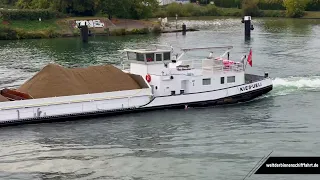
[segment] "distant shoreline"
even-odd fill
[[[66,18],[54,19],[39,21],[35,20],[31,21],[21,20],[4,21],[0,19],[1,24],[0,27],[0,40],[8,40],[31,39],[58,38],[56,37],[79,37],[80,33],[79,29],[73,27],[76,20],[91,20],[98,19],[105,24],[105,28],[89,28],[93,36],[119,36],[139,34],[145,34],[156,33],[156,34],[172,32],[181,32],[182,27],[178,27],[177,29],[174,27],[164,29],[160,27],[160,24],[157,20],[157,18],[150,18],[150,20],[144,20],[118,19],[114,18],[111,21],[105,17],[70,17]],[[199,19],[206,19],[233,18],[242,18],[238,16],[190,16],[188,17],[178,17],[178,20]],[[294,19],[320,19],[320,12],[306,12],[306,16],[299,18]],[[252,17],[255,18],[286,18],[284,17]],[[197,31],[197,29],[190,29],[188,27],[187,31]],[[170,20],[174,20],[176,17],[166,17]]]

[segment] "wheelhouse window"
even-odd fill
[[[137,60],[137,54],[133,52],[127,52],[128,60]]]
[[[162,54],[156,54],[156,61],[162,61]]]
[[[171,53],[169,52],[164,52],[163,55],[163,59],[166,60],[170,60],[171,58]]]
[[[211,83],[211,79],[209,78],[205,78],[207,79],[203,79],[203,83],[201,84],[206,85],[210,85]]]
[[[148,53],[147,55],[146,53],[146,58],[147,62],[151,62],[154,61],[154,53]]]
[[[225,78],[223,77],[220,78],[221,84],[224,84],[225,80]]]
[[[144,54],[138,53],[136,53],[136,60],[139,61],[144,61]]]
[[[235,81],[235,76],[230,76],[228,77],[227,78],[227,82],[230,83],[234,83]]]

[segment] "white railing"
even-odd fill
[[[128,63],[122,63],[122,70],[130,70],[130,64]]]
[[[205,71],[233,71],[240,72],[244,70],[243,64],[239,62],[235,62],[232,64],[223,64],[225,63],[221,60],[207,59],[192,59],[188,60],[182,60],[177,62],[176,70],[186,70],[197,69],[201,69]],[[124,62],[120,65],[122,66],[122,70],[129,70],[130,68],[130,62]]]
[[[201,64],[201,60],[183,60],[179,66],[177,66],[177,68],[180,67],[187,66],[191,69],[201,69],[202,65]]]
[[[221,60],[205,59],[201,60],[197,59],[199,60],[187,60],[181,61],[181,64],[176,68],[179,70],[197,69],[201,69],[207,71],[236,71],[238,72],[243,71],[243,64],[238,62],[234,62],[233,64],[226,64],[222,61]]]

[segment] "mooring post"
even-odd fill
[[[242,18],[242,23],[244,23],[245,27],[245,36],[246,38],[250,38],[251,36],[251,30],[254,30],[253,25],[251,23],[251,16],[244,16],[243,20]]]
[[[183,22],[182,29],[182,34],[185,35],[186,35],[186,30],[187,32],[186,26]]]
[[[89,35],[88,26],[86,25],[81,28],[82,41],[84,42],[88,42],[88,37]]]
[[[87,42],[88,42],[89,31],[88,26],[85,21],[84,25],[80,24],[79,28],[80,30],[82,41],[86,43]]]
[[[176,29],[178,29],[178,14],[176,14]]]

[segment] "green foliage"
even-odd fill
[[[284,4],[284,5],[286,8],[286,15],[289,17],[302,17],[304,14],[305,9],[308,2],[308,0],[283,0]]]
[[[233,16],[240,17],[242,16],[242,12],[241,9],[229,8],[219,8],[218,10],[218,14],[222,16]]]
[[[113,36],[117,36],[126,35],[126,29],[122,29],[124,28],[120,29],[115,29],[110,31],[110,35]]]
[[[258,5],[259,9],[266,10],[285,10],[285,7],[283,5],[283,0],[259,0]]]
[[[258,0],[243,0],[242,3],[242,7],[243,15],[248,16],[260,16],[260,12],[258,6]]]
[[[0,26],[0,39],[3,40],[12,40],[17,39],[17,32],[15,30],[8,27]]]
[[[214,3],[216,6],[228,8],[232,8],[239,7],[241,3],[241,0],[214,0]]]
[[[132,3],[127,3],[130,4],[130,10],[128,11],[132,16],[135,19],[140,19],[149,17],[152,15],[153,11],[157,9],[158,7],[158,1],[156,0],[130,0],[128,1]]]
[[[38,9],[32,10],[26,10],[28,9],[22,10],[7,10],[4,9],[0,10],[1,15],[4,20],[37,20],[40,18],[44,20],[47,19],[51,19],[61,17],[63,16],[59,13],[55,11],[47,10],[36,10]]]
[[[262,13],[262,15],[260,10],[287,10],[287,15],[291,17],[301,17],[303,10],[307,10],[316,11],[320,10],[320,0],[189,0],[194,3],[180,5],[182,4],[174,3],[170,4],[164,7],[159,8],[158,0],[0,0],[0,6],[5,7],[16,6],[23,9],[48,9],[47,11],[51,10],[77,16],[93,16],[99,14],[107,15],[111,18],[112,17],[135,19],[143,19],[156,16],[158,17],[173,16],[177,15],[186,17],[191,16],[204,16],[233,15],[240,16],[237,10],[220,9],[223,8],[242,8],[243,12],[242,14],[246,14],[254,16],[263,16],[270,12]],[[281,16],[282,11],[281,13],[271,12],[271,16]],[[202,5],[196,5],[195,2],[198,2]],[[210,2],[214,2],[214,5],[211,5]],[[24,18],[27,19],[35,19],[33,18]]]
[[[45,20],[40,22],[38,21],[21,20],[17,20],[11,21],[9,22],[9,26],[12,28],[23,28],[25,30],[29,31],[33,31],[49,29],[58,29],[58,25],[55,23],[55,19],[51,19],[53,20]]]
[[[28,31],[24,29],[18,28],[13,28],[5,26],[0,26],[0,40],[11,40],[26,39],[30,39],[49,38],[53,38],[62,36],[53,29],[49,29],[34,31]]]
[[[180,17],[201,16],[218,16],[219,14],[218,8],[214,5],[208,4],[210,5],[202,6],[194,4],[185,4],[171,3],[173,4],[169,4],[166,8],[155,13],[155,16],[158,17],[167,17],[165,16],[175,17],[176,14]]]
[[[73,35],[76,36],[80,36],[80,29],[76,28],[73,30]]]
[[[161,33],[161,28],[159,26],[155,26],[152,30],[152,33],[158,34]]]
[[[15,4],[17,1],[18,0],[0,0],[0,7],[3,8],[13,8]]]
[[[263,17],[285,17],[286,15],[286,14],[284,10],[260,10],[260,16]]]
[[[159,27],[155,27],[149,30],[149,28],[132,29],[122,29],[124,28],[118,29],[114,29],[109,31],[109,35],[112,36],[119,36],[128,35],[132,35],[137,34],[135,35],[142,34],[149,34],[150,32],[154,33],[158,33],[162,31],[161,30]]]
[[[101,12],[102,12],[111,16],[115,16],[123,18],[131,18],[138,19],[150,17],[154,10],[158,8],[158,0],[17,0],[16,6],[23,9],[49,9],[65,13],[72,14],[76,16],[93,16]]]
[[[309,11],[320,11],[320,0],[309,0],[306,6],[306,10]]]
[[[133,29],[126,32],[126,34],[148,34],[150,32],[148,28],[143,28],[141,29]]]

